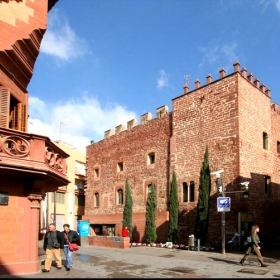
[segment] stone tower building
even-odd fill
[[[276,230],[278,218],[276,213],[280,210],[279,202],[280,166],[280,113],[279,106],[271,101],[269,89],[244,68],[240,71],[240,63],[234,62],[234,72],[226,76],[225,69],[220,69],[220,79],[213,81],[211,75],[206,76],[206,85],[201,86],[199,80],[195,80],[195,89],[189,92],[187,83],[184,87],[184,94],[172,99],[172,112],[168,113],[167,106],[158,109],[156,119],[151,119],[151,113],[141,116],[141,125],[136,125],[136,120],[127,123],[127,130],[121,125],[114,130],[105,131],[105,139],[87,147],[87,192],[85,214],[84,218],[90,221],[92,234],[100,234],[103,225],[109,225],[115,228],[115,234],[119,235],[121,227],[123,207],[125,178],[128,177],[134,202],[133,211],[133,242],[145,242],[145,205],[149,183],[155,183],[158,202],[157,227],[158,242],[166,242],[168,230],[168,203],[172,172],[176,171],[180,204],[179,209],[179,242],[186,244],[190,234],[194,233],[195,221],[199,187],[199,178],[205,150],[208,145],[211,172],[224,169],[222,178],[231,201],[231,209],[226,215],[226,234],[230,236],[237,229],[242,235],[248,232],[250,223],[255,222],[270,232]],[[217,209],[217,201],[218,193],[214,175],[212,181],[208,242],[217,247],[221,242],[221,216]],[[249,198],[243,198],[240,183],[249,180]],[[242,219],[243,215],[253,217],[251,220]]]

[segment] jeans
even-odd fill
[[[66,259],[66,267],[68,268],[72,267],[72,251],[70,251],[69,246],[64,246],[64,252]]]

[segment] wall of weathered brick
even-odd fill
[[[111,136],[99,142],[87,147],[87,185],[85,215],[82,219],[89,219],[91,224],[100,224],[109,223],[108,219],[105,215],[110,215],[110,223],[116,224],[116,230],[120,232],[124,204],[120,205],[117,204],[117,189],[122,188],[125,194],[125,181],[127,176],[130,185],[133,202],[133,226],[137,227],[136,233],[133,237],[132,241],[138,242],[144,238],[146,202],[148,186],[152,181],[155,185],[158,202],[157,209],[159,213],[157,223],[160,228],[167,220],[167,195],[169,191],[169,157],[170,121],[170,114],[166,114],[161,118],[152,119],[145,124],[138,125],[129,130],[125,130],[116,135]],[[155,152],[155,164],[147,164],[148,153]],[[94,193],[99,192],[100,202],[99,208],[94,206]],[[159,240],[165,239],[167,234],[166,226],[165,225],[159,235]],[[123,162],[123,171],[118,172],[117,167],[118,162]],[[99,177],[95,179],[94,174],[94,168],[99,168]],[[103,215],[103,219],[99,220],[100,215]],[[111,214],[118,214],[112,218]]]
[[[194,233],[197,203],[199,191],[199,178],[206,147],[208,145],[210,166],[211,172],[223,169],[222,179],[226,186],[226,191],[235,193],[225,194],[231,198],[231,211],[226,214],[226,239],[232,237],[234,230],[238,230],[238,212],[249,212],[254,214],[254,222],[259,224],[264,231],[276,230],[275,222],[279,219],[276,215],[279,211],[280,157],[277,151],[277,141],[280,141],[280,121],[279,106],[271,103],[270,90],[253,77],[245,68],[239,71],[239,64],[235,64],[234,73],[227,75],[221,68],[219,80],[213,81],[208,76],[206,85],[201,86],[199,81],[195,81],[195,90],[188,92],[188,86],[184,86],[184,94],[172,100],[172,116],[171,121],[168,125],[161,119],[155,120],[161,127],[152,134],[153,128],[145,125],[138,126],[137,132],[141,133],[141,137],[134,131],[126,131],[88,147],[88,186],[86,208],[87,215],[100,215],[110,213],[122,213],[122,207],[114,206],[116,190],[113,186],[123,184],[127,174],[132,186],[133,198],[135,202],[134,209],[134,225],[141,236],[139,241],[144,242],[145,183],[148,177],[159,183],[160,189],[158,193],[159,210],[168,211],[166,205],[172,172],[176,171],[178,186],[179,204],[179,242],[187,244],[189,235]],[[218,195],[215,183],[215,176],[213,176],[210,203],[210,211],[208,239],[208,244],[218,247],[221,245],[221,213],[217,212],[217,199]],[[156,172],[148,168],[143,160],[145,154],[150,150],[157,151],[166,166],[160,169],[156,168]],[[189,184],[192,180],[195,184],[195,202],[183,202],[183,182]],[[95,209],[92,205],[94,191],[102,191],[104,200],[107,195],[109,203],[104,209]],[[251,196],[247,200],[242,196],[240,182],[250,181],[249,190]],[[124,158],[126,169],[125,174],[119,174],[111,168]],[[264,195],[264,177],[267,173],[271,178],[271,185],[270,196]],[[92,179],[92,170],[99,165],[101,172],[101,179]],[[263,132],[267,132],[269,146],[267,150],[263,149]],[[163,221],[156,226],[164,225],[166,233],[168,229],[168,220]],[[163,137],[164,141],[155,141],[154,135],[159,133],[159,138]],[[135,218],[143,212],[143,218]]]
[[[91,246],[106,247],[117,248],[126,249],[130,248],[130,242],[129,237],[105,236],[90,236],[89,239],[89,245]]]

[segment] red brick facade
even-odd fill
[[[48,11],[58,0],[0,0],[0,126],[0,175],[1,179],[0,192],[0,275],[16,274],[36,272],[39,270],[38,251],[39,215],[40,203],[46,192],[55,191],[58,187],[69,183],[66,174],[66,159],[68,155],[51,142],[48,137],[26,133],[27,129],[28,107],[28,93],[26,88],[32,76],[34,64],[39,53],[40,44],[46,29]]]
[[[199,177],[205,150],[208,145],[211,172],[224,169],[222,178],[226,186],[226,191],[241,191],[240,182],[249,181],[250,198],[245,200],[240,192],[225,195],[231,197],[231,211],[226,214],[226,235],[231,236],[234,230],[238,230],[238,212],[253,213],[254,219],[265,231],[272,231],[277,229],[279,205],[280,163],[279,143],[280,139],[280,115],[279,106],[271,102],[269,90],[244,68],[240,71],[238,62],[235,62],[233,74],[226,75],[224,69],[220,69],[220,78],[214,82],[209,74],[203,87],[197,79],[194,91],[188,92],[188,84],[184,88],[184,94],[172,100],[172,113],[121,132],[116,129],[117,133],[87,147],[87,191],[85,213],[91,224],[105,223],[106,219],[110,216],[110,223],[116,225],[116,232],[120,232],[122,217],[123,205],[117,205],[117,188],[124,187],[126,175],[128,177],[134,202],[133,211],[133,242],[145,242],[145,202],[148,182],[155,182],[157,191],[158,205],[157,228],[158,238],[157,242],[166,242],[168,229],[168,197],[172,173],[175,168],[177,179],[180,204],[179,209],[179,242],[187,244],[189,235],[194,233],[195,220],[199,186]],[[211,194],[210,220],[208,240],[211,245],[218,246],[221,242],[221,215],[217,210],[217,199],[218,195],[213,175]],[[194,184],[194,201],[183,202],[183,183]],[[155,153],[155,164],[147,165],[147,157],[150,152]],[[94,193],[99,193],[100,203],[99,207],[94,207]],[[271,178],[266,195],[264,178],[267,174]],[[122,162],[124,167],[122,172],[117,171],[118,162]],[[93,175],[96,167],[99,171],[98,178]],[[266,136],[267,147],[263,147]]]

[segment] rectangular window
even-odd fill
[[[60,204],[65,204],[65,193],[55,192],[54,191],[52,196],[51,196],[52,198],[51,202],[54,203],[54,202]]]
[[[277,142],[277,153],[279,153],[280,155],[280,142],[278,140]]]
[[[75,174],[77,175],[81,175],[86,176],[86,164],[76,161],[75,162]]]
[[[94,198],[95,198],[94,201],[94,205],[95,207],[99,207],[99,193],[95,193]]]
[[[267,198],[270,197],[270,189],[271,177],[267,175],[265,175],[264,178],[264,193]]]
[[[263,149],[269,150],[268,149],[268,134],[265,132],[263,132]]]
[[[75,180],[75,190],[80,191],[84,191],[85,187],[85,182],[84,180],[76,179]]]
[[[187,202],[188,200],[188,186],[186,182],[184,182],[183,185],[183,202]]]
[[[85,206],[85,196],[83,195],[76,195],[75,198],[75,205],[78,206]]]
[[[149,166],[150,164],[154,164],[155,162],[155,153],[149,153],[148,156],[148,162]]]
[[[117,172],[119,172],[123,171],[123,162],[119,162],[117,165]]]
[[[94,178],[98,178],[99,176],[99,169],[97,168],[95,169],[94,170]]]

